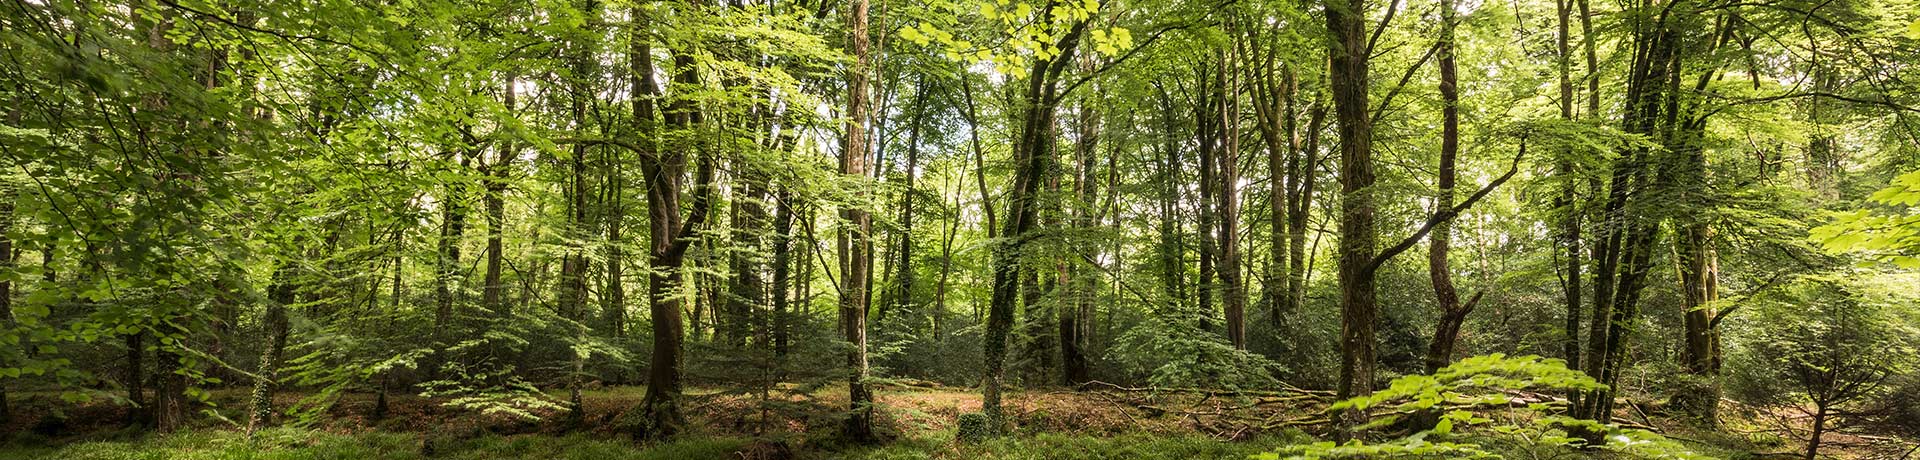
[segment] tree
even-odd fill
[[[1740,378],[1736,382],[1736,393],[1749,401],[1799,410],[1811,418],[1811,431],[1806,444],[1805,459],[1814,460],[1834,419],[1847,413],[1841,408],[1865,400],[1881,391],[1888,377],[1912,370],[1916,363],[1916,324],[1900,319],[1914,307],[1913,299],[1899,287],[1858,282],[1858,274],[1834,273],[1804,277],[1771,295],[1753,300],[1752,310],[1738,319],[1737,333],[1743,340],[1734,357]]]
[[[636,129],[641,137],[638,150],[642,171],[646,179],[650,225],[650,267],[648,290],[653,339],[647,389],[633,429],[637,437],[660,438],[676,435],[686,423],[678,405],[682,390],[683,344],[686,336],[681,309],[684,300],[675,292],[682,284],[687,251],[694,241],[690,233],[707,221],[716,169],[704,145],[696,140],[667,143],[656,141],[668,133],[683,135],[703,123],[703,116],[691,95],[675,94],[662,112],[668,132],[655,129],[655,101],[663,97],[654,75],[650,11],[638,6],[632,11],[634,19],[629,56],[635,81],[633,107]],[[672,80],[688,90],[701,84],[694,59],[687,50],[673,50]],[[680,200],[689,157],[696,157],[691,209],[682,214]]]
[[[857,441],[873,440],[873,397],[865,382],[869,377],[867,349],[867,313],[870,302],[871,222],[869,213],[856,204],[841,210],[841,218],[845,222],[839,240],[839,249],[842,284],[839,302],[841,329],[845,338],[854,348],[848,353],[850,414],[846,424],[846,436]],[[870,67],[867,0],[854,0],[846,14],[849,53],[854,57],[856,63],[847,70],[847,122],[844,127],[840,163],[840,173],[851,178],[863,178],[867,175],[866,164],[868,152],[867,127],[869,98],[867,80]]]

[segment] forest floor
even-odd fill
[[[1307,391],[1245,392],[1134,389],[1100,385],[1075,391],[1029,391],[1010,394],[1007,408],[1020,428],[1016,436],[975,444],[954,441],[954,424],[960,414],[979,411],[979,393],[965,388],[922,385],[889,387],[878,392],[879,424],[888,441],[876,446],[849,445],[836,436],[846,400],[844,390],[785,391],[754,394],[706,389],[691,392],[686,402],[690,432],[669,443],[635,444],[623,435],[618,415],[641,402],[643,387],[614,387],[584,391],[585,425],[570,428],[563,413],[550,409],[532,410],[537,420],[500,412],[451,407],[447,400],[394,395],[384,416],[376,419],[374,395],[350,394],[302,428],[273,428],[248,439],[231,419],[244,425],[244,390],[217,391],[212,398],[219,409],[182,432],[160,436],[120,427],[124,408],[105,402],[76,406],[55,405],[53,394],[16,395],[16,419],[1,432],[14,434],[0,446],[0,459],[425,459],[865,459],[1019,459],[1244,458],[1283,446],[1325,438],[1325,393]],[[1785,441],[1792,427],[1702,431],[1643,417],[1657,429],[1708,455],[1723,458],[1784,458],[1798,443]],[[1822,454],[1843,459],[1896,458],[1912,441],[1835,434]],[[282,408],[304,395],[282,395]],[[1512,458],[1536,457],[1542,452],[1529,451]]]

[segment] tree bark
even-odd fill
[[[792,284],[791,270],[793,262],[792,251],[793,209],[791,203],[793,198],[786,186],[776,186],[774,228],[771,300],[773,312],[771,338],[776,357],[786,357],[789,346],[788,324],[790,313],[790,288]]]
[[[1579,344],[1581,322],[1583,285],[1583,254],[1581,236],[1581,215],[1576,206],[1576,173],[1571,151],[1562,151],[1562,157],[1556,164],[1556,174],[1562,182],[1554,207],[1560,211],[1558,233],[1562,262],[1563,295],[1565,306],[1563,356],[1569,369],[1581,369],[1581,350]],[[1569,43],[1569,16],[1573,0],[1556,0],[1557,20],[1556,48],[1560,115],[1563,120],[1574,120],[1574,88],[1571,78],[1571,55]]]
[[[1808,441],[1807,448],[1804,458],[1806,460],[1817,460],[1818,456],[1818,451],[1822,442],[1822,438],[1825,433],[1825,425],[1829,414],[1828,407],[1824,404],[1818,404],[1813,418],[1811,435]]]
[[[1021,256],[1037,218],[1038,196],[1053,162],[1050,132],[1053,128],[1055,109],[1059,100],[1058,79],[1066,64],[1071,62],[1087,23],[1079,20],[1063,35],[1055,46],[1063,52],[1053,59],[1035,59],[1024,90],[1020,134],[1014,145],[1015,172],[1008,198],[1008,214],[991,262],[993,281],[985,334],[984,353],[985,358],[982,409],[996,433],[1003,431],[1007,422],[1002,405],[1002,389],[1008,336],[1011,331],[1014,309],[1018,301]],[[1049,17],[1059,0],[1049,1],[1041,12],[1041,17]]]
[[[641,141],[640,162],[647,185],[650,233],[648,301],[652,322],[652,348],[646,393],[632,430],[637,438],[658,439],[676,435],[686,423],[678,405],[682,392],[681,368],[686,331],[682,313],[683,299],[675,294],[684,281],[682,268],[687,251],[695,239],[686,236],[708,219],[715,169],[698,139],[664,151],[658,148],[660,134],[655,129],[654,101],[662,95],[653,78],[651,17],[642,5],[632,8],[633,26],[629,56],[634,98],[633,111]],[[668,128],[688,132],[704,121],[692,97],[678,94],[664,112]],[[673,80],[684,87],[696,87],[701,83],[692,55],[675,50]],[[689,153],[701,155],[696,168],[692,210],[682,219],[680,196]],[[697,4],[687,3],[687,7],[698,8]]]
[[[1224,139],[1222,109],[1226,96],[1223,84],[1208,69],[1200,71],[1196,78],[1200,81],[1198,102],[1194,108],[1196,153],[1199,164],[1198,179],[1199,201],[1196,205],[1198,213],[1198,277],[1196,287],[1198,302],[1198,324],[1202,331],[1213,332],[1215,311],[1214,296],[1217,289],[1219,243],[1217,198],[1220,190],[1218,166],[1221,144]]]
[[[488,231],[486,246],[487,255],[482,290],[482,306],[496,318],[504,319],[509,317],[510,311],[502,301],[505,287],[503,283],[505,216],[504,196],[507,188],[513,159],[518,153],[510,141],[502,141],[494,161],[488,165],[484,201]],[[509,77],[503,91],[506,110],[511,114],[516,108],[516,78]]]
[[[1373,388],[1375,333],[1377,311],[1374,272],[1369,268],[1376,253],[1373,193],[1374,175],[1371,154],[1371,121],[1368,100],[1369,70],[1364,0],[1326,0],[1327,27],[1333,36],[1328,42],[1331,60],[1330,78],[1341,152],[1339,177],[1342,191],[1338,273],[1341,293],[1342,329],[1341,338],[1342,360],[1337,396],[1342,399],[1371,393]],[[1343,433],[1360,423],[1362,415],[1354,410],[1342,416]]]
[[[1239,216],[1239,195],[1238,191],[1239,171],[1239,72],[1235,69],[1237,57],[1230,50],[1223,52],[1218,76],[1220,93],[1218,130],[1220,137],[1217,189],[1219,257],[1225,332],[1230,344],[1241,350],[1246,349],[1245,324],[1245,311],[1247,300],[1241,269],[1238,228]]]
[[[286,306],[295,302],[295,273],[292,261],[285,261],[275,271],[273,285],[270,289],[262,325],[269,344],[262,351],[261,361],[251,394],[251,405],[246,431],[249,435],[270,424],[273,411],[272,401],[277,385],[279,366],[283,356],[289,330]]]
[[[841,218],[846,221],[840,236],[840,249],[843,280],[839,303],[841,329],[846,339],[855,348],[848,354],[850,414],[845,424],[846,436],[858,442],[874,441],[872,395],[866,384],[868,369],[866,318],[869,300],[868,287],[870,280],[870,216],[866,210],[853,206],[841,209]],[[841,173],[845,178],[862,179],[866,177],[868,144],[867,131],[869,112],[868,73],[872,64],[869,53],[868,18],[868,1],[853,0],[846,17],[849,43],[848,48],[855,61],[847,73],[847,116],[840,162]]]
[[[1476,294],[1472,301],[1462,304],[1451,276],[1450,260],[1451,218],[1437,221],[1429,235],[1428,270],[1440,315],[1440,319],[1425,359],[1427,374],[1433,374],[1450,364],[1460,327],[1480,297]],[[1452,0],[1439,0],[1441,20],[1438,56],[1442,118],[1441,144],[1438,168],[1438,194],[1435,205],[1436,213],[1454,207],[1456,175],[1456,163],[1459,147],[1459,126],[1456,51],[1454,38],[1455,14]]]
[[[1085,310],[1090,310],[1095,286],[1080,263],[1068,263],[1060,288],[1065,292],[1059,297],[1058,333],[1064,384],[1072,386],[1092,380],[1084,349],[1087,342],[1084,332],[1086,318]],[[1094,163],[1100,138],[1099,112],[1083,99],[1076,118],[1077,130],[1075,151],[1076,163],[1074,185],[1075,207],[1072,226],[1079,236],[1074,237],[1072,251],[1086,263],[1097,263],[1097,245],[1089,240],[1088,233],[1092,231],[1096,220],[1094,209],[1098,188],[1095,178]]]

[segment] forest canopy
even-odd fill
[[[1920,4],[1917,0],[899,0],[410,0],[15,0],[0,4],[0,405],[0,436],[45,455],[87,459],[83,442],[114,430],[178,434],[182,446],[243,435],[248,450],[296,449],[415,432],[421,457],[488,435],[592,433],[570,449],[635,449],[665,458],[902,455],[963,459],[1122,446],[1202,452],[1223,458],[1498,458],[1542,451],[1655,459],[1759,456],[1902,458],[1920,447]]]

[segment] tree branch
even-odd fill
[[[1447,221],[1468,209],[1517,174],[1520,163],[1526,154],[1526,138],[1522,136],[1518,151],[1512,162],[1509,171],[1484,186],[1459,204],[1435,213],[1413,234],[1379,254],[1365,267],[1363,276],[1371,276],[1385,262],[1407,250],[1430,233],[1434,226]]]

